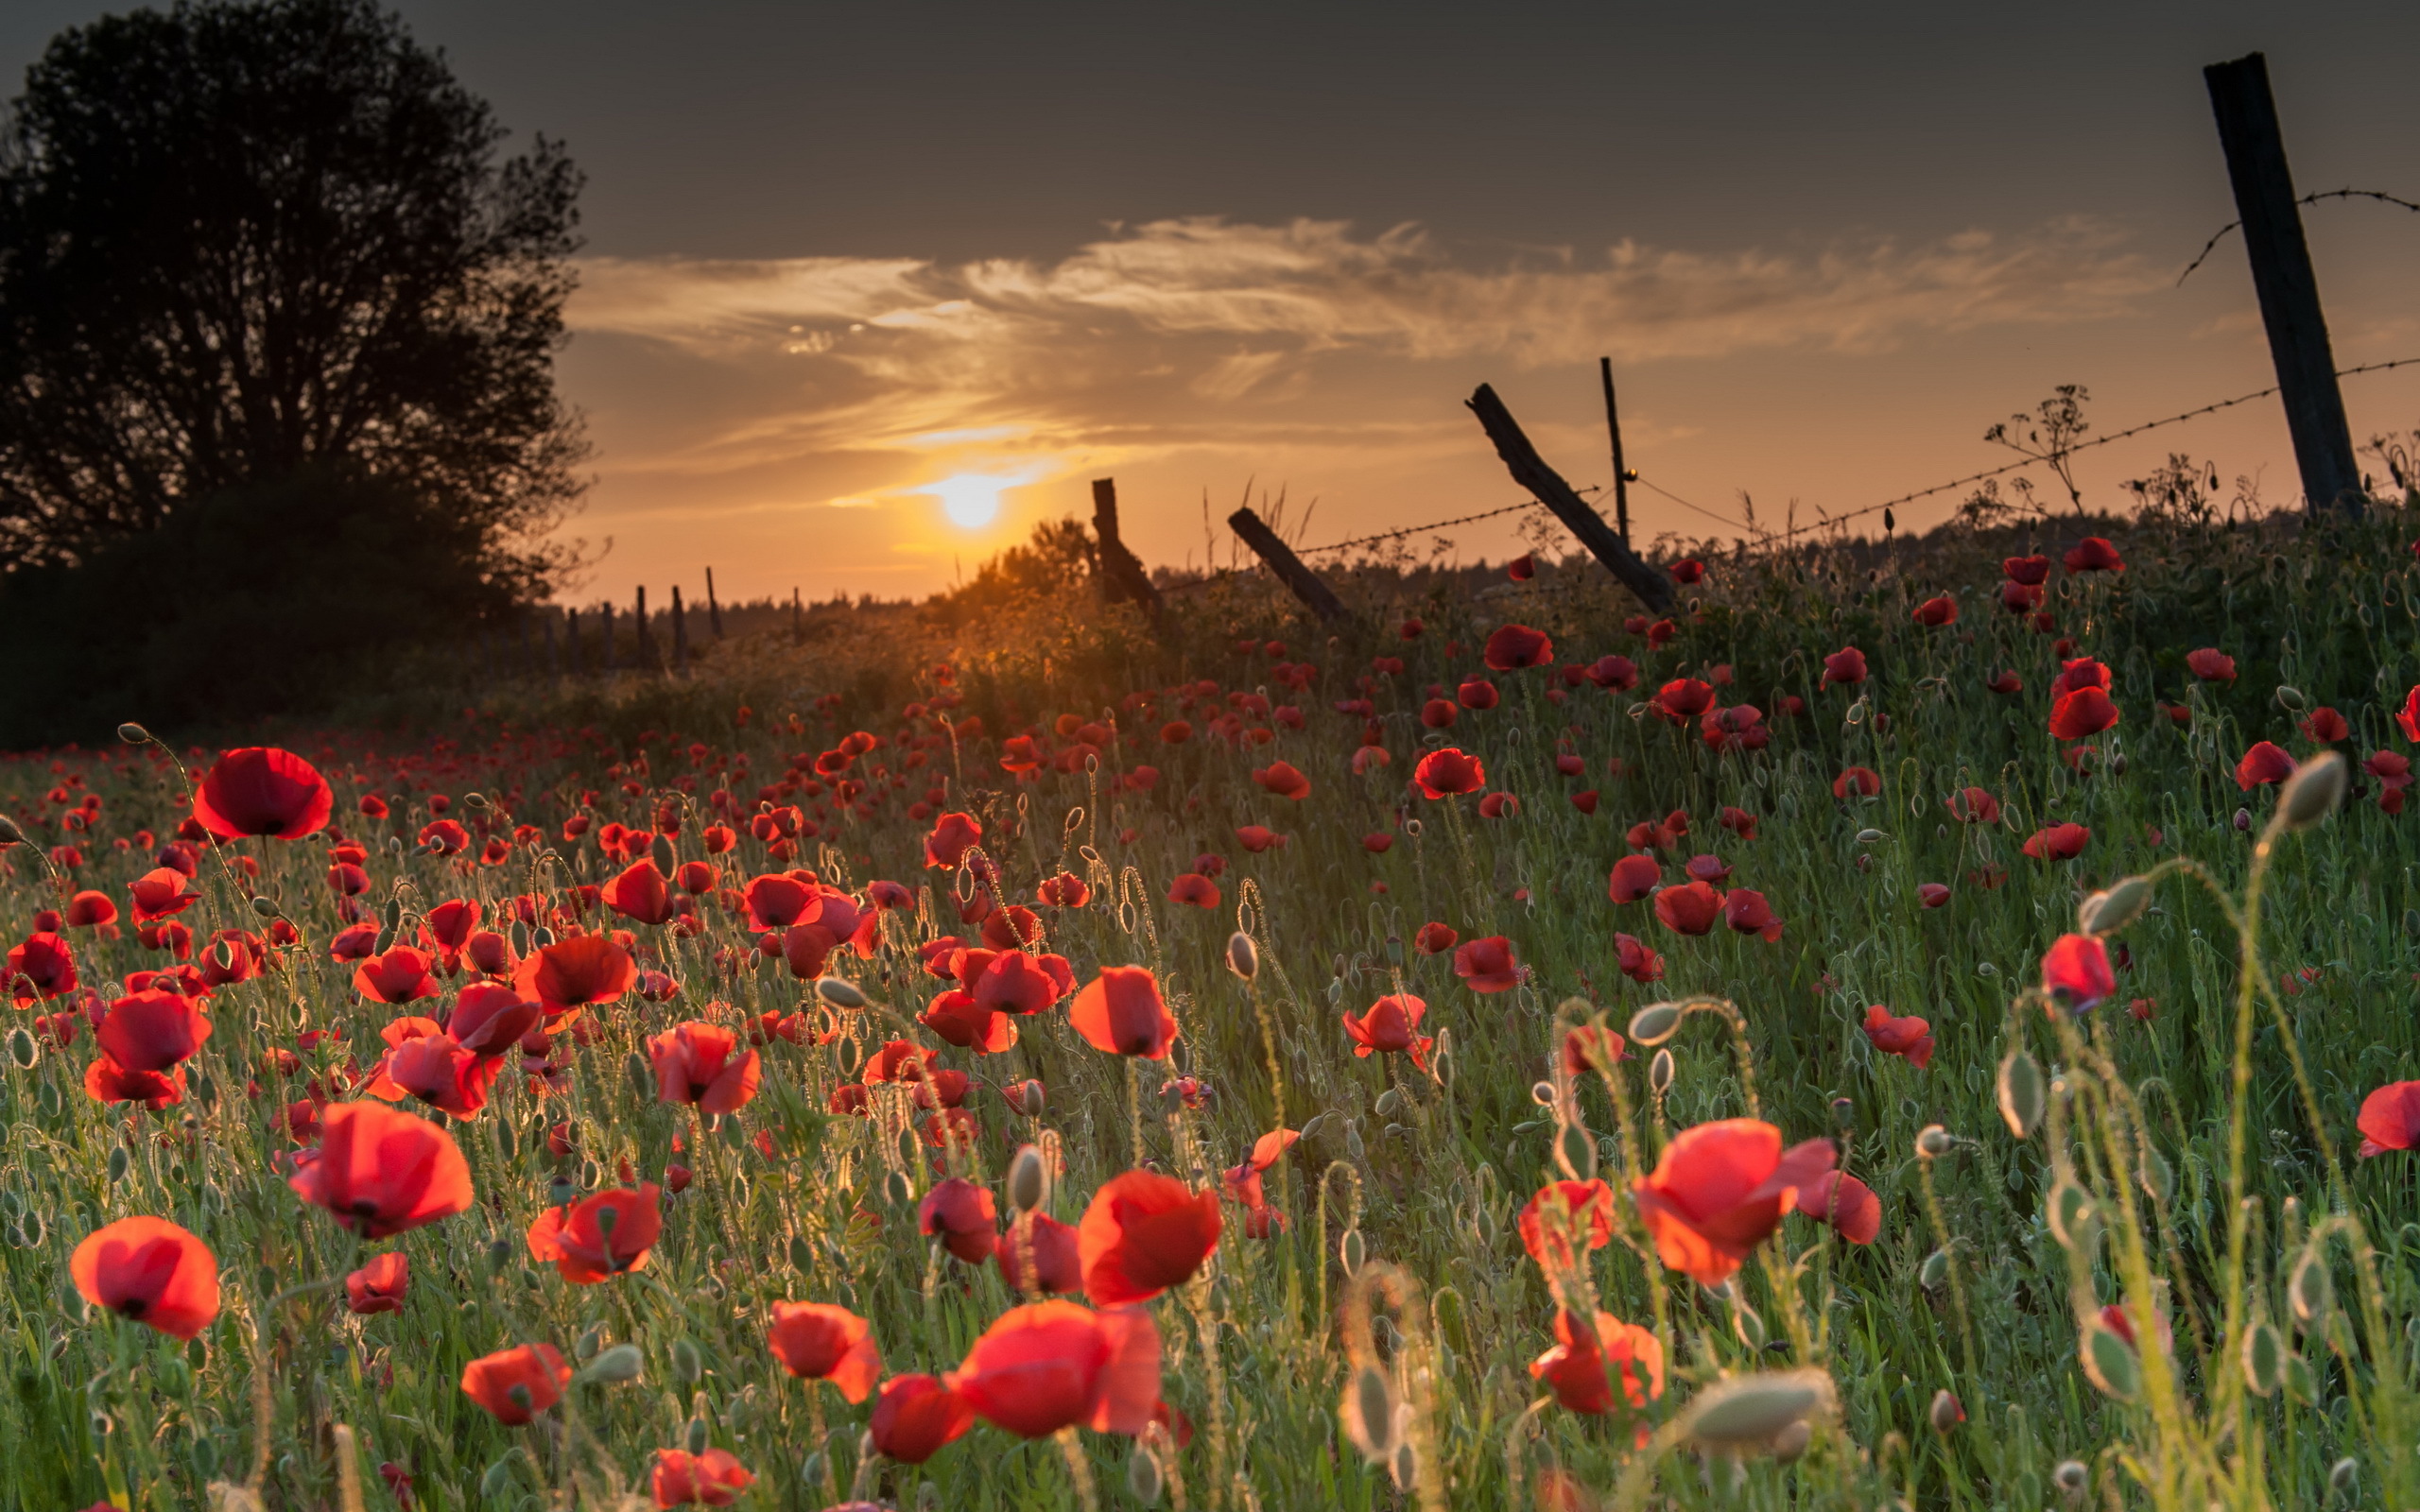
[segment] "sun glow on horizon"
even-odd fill
[[[921,487],[913,491],[938,498],[949,522],[964,529],[978,530],[994,523],[1000,514],[1002,493],[1035,480],[1029,471],[1006,472],[959,472]]]

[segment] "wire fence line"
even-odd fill
[[[1771,530],[1706,507],[1675,494],[1634,470],[1629,480],[1681,507],[1754,536],[1768,544],[1782,542],[1953,490],[2008,475],[2043,463],[2045,457],[2028,456],[2007,464],[1898,495],[1891,499],[1784,530]],[[1539,501],[1532,499],[1487,510],[1313,547],[1296,548],[1300,557],[1336,553],[1545,507]],[[2062,455],[2100,447],[2274,395],[2280,390],[2273,385],[2259,390],[2215,402],[2084,440],[2064,449]],[[2336,377],[2342,378],[2420,365],[2420,355],[2358,365],[2337,370]],[[1574,490],[1583,494],[1601,493],[1602,487],[1591,486]],[[2363,194],[2367,191],[2337,191],[2332,194]]]
[[[2366,198],[2420,213],[2420,204],[2378,191],[2342,188],[2337,190],[2319,192],[2302,197],[2296,204],[2311,204],[2322,200],[2340,198]],[[2241,221],[2230,221],[2215,232],[2179,276],[2177,283],[2179,286],[2204,263],[2227,233],[2239,228]]]

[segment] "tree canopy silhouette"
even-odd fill
[[[568,558],[542,539],[577,499],[582,435],[553,389],[582,180],[560,145],[541,137],[522,155],[500,158],[505,131],[435,52],[367,0],[188,0],[167,10],[111,16],[60,34],[29,71],[0,144],[0,570],[72,567],[197,504],[298,478],[361,477],[445,512],[471,558],[458,564],[500,600],[533,597]]]

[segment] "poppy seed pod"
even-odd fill
[[[2324,1253],[2315,1246],[2306,1249],[2290,1274],[2288,1285],[2288,1297],[2295,1320],[2308,1332],[2317,1332],[2325,1323],[2333,1307],[2333,1280]]]
[[[1227,963],[1234,973],[1249,983],[1256,978],[1258,967],[1257,949],[1251,936],[1241,931],[1237,931],[1231,935],[1226,949]]]
[[[2341,802],[2348,782],[2348,766],[2342,755],[2330,749],[2299,765],[2284,786],[2278,801],[2278,811],[2284,827],[2290,831],[2307,830],[2322,822]]]

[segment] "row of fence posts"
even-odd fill
[[[508,624],[484,623],[479,629],[479,661],[489,681],[509,676],[560,678],[625,672],[687,678],[691,657],[689,620],[694,606],[685,603],[679,584],[670,588],[670,607],[662,616],[668,626],[668,658],[648,610],[647,587],[636,587],[632,607],[620,614],[609,600],[585,610],[574,606],[541,605],[513,617]],[[725,638],[722,610],[716,592],[712,568],[707,568],[705,603],[707,637],[717,643]],[[790,604],[790,640],[794,645],[804,644],[804,617],[802,593],[794,587]],[[628,649],[616,646],[616,619],[629,622]]]

